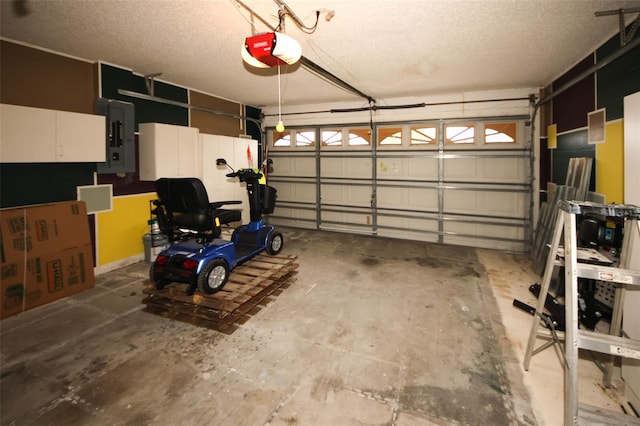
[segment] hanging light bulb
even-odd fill
[[[277,132],[281,133],[284,132],[285,128],[285,127],[282,121],[280,120],[277,124],[275,128]]]

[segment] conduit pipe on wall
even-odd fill
[[[640,38],[636,38],[636,39],[627,44],[606,58],[598,62],[591,67],[569,81],[543,99],[536,103],[536,109],[540,106],[550,101],[557,96],[570,88],[590,75],[596,72],[630,51],[631,50],[640,45]]]
[[[219,115],[252,122],[258,125],[261,131],[262,121],[254,118],[242,115],[230,113],[193,105],[181,102],[159,97],[136,92],[120,89],[118,89],[118,94],[135,98],[152,101],[164,104],[202,111]]]

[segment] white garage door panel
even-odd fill
[[[519,227],[515,227],[496,225],[468,222],[445,222],[444,231],[457,234],[462,234],[467,236],[490,237],[499,237],[505,239],[513,239],[515,240],[524,238],[524,230]]]
[[[378,226],[389,228],[403,228],[411,230],[421,231],[438,232],[438,221],[434,219],[399,217],[386,216],[382,215],[378,217]]]
[[[367,186],[356,186],[338,185],[326,184],[321,186],[321,192],[322,196],[321,201],[324,204],[335,204],[365,207],[370,207],[371,203],[371,187]]]
[[[353,158],[321,158],[321,177],[347,178],[362,178],[371,179],[372,167],[371,158],[365,157],[357,157]]]
[[[413,158],[395,157],[379,158],[377,162],[377,175],[379,179],[397,179],[406,180],[410,179],[423,180],[437,180],[438,166],[438,160],[434,158],[429,158],[417,157]]]
[[[495,250],[521,252],[524,250],[523,243],[496,240],[492,239],[472,238],[469,237],[445,235],[443,243],[447,244],[483,248]]]
[[[409,194],[409,204],[410,209],[429,210],[438,210],[438,190],[429,188],[411,188],[408,190]]]
[[[290,176],[311,177],[315,177],[316,173],[316,162],[314,157],[280,157],[274,159],[273,168],[274,170],[272,174],[274,176]]]
[[[414,240],[417,241],[434,242],[438,242],[439,237],[437,231],[434,233],[425,233],[415,232],[408,230],[401,230],[379,229],[377,235],[385,237]]]
[[[408,171],[408,159],[404,158],[379,158],[376,164],[377,168],[377,176],[382,179],[406,178]]]
[[[372,220],[370,214],[341,212],[323,211],[321,214],[321,223],[333,222],[323,227],[327,228],[340,227],[344,229],[354,228],[350,225],[356,224],[357,225],[370,225]]]
[[[378,187],[377,198],[377,206],[380,208],[394,208],[398,206],[403,206],[408,204],[409,196],[409,192],[407,188],[385,187]]]
[[[333,185],[321,185],[321,202],[324,204],[344,204],[346,197],[345,193],[345,189],[341,186]]]
[[[298,209],[290,207],[276,207],[274,214],[280,217],[283,217],[295,219],[309,219],[315,222],[315,218],[316,214],[315,210]]]
[[[315,216],[314,214],[314,219],[310,221],[306,220],[298,220],[294,218],[274,217],[269,217],[269,224],[276,226],[287,226],[299,228],[312,229],[316,229]],[[282,215],[284,216],[284,212]]]
[[[470,158],[447,158],[444,167],[444,178],[450,180],[475,180],[478,174],[477,167],[477,160]]]
[[[525,206],[523,193],[503,192],[484,192],[479,199],[478,208],[479,211],[484,214],[491,214],[514,217],[522,217],[524,214],[524,210]]]
[[[474,182],[524,183],[526,180],[526,161],[522,158],[454,158],[445,160],[444,175],[445,179]]]
[[[310,184],[302,183],[280,182],[273,186],[277,189],[277,201],[291,201],[300,202],[315,203],[316,199],[316,189],[315,184],[309,183]]]
[[[490,158],[479,160],[481,173],[478,177],[481,179],[495,182],[495,181],[515,183],[520,183],[525,182],[526,176],[525,159],[521,158]]]
[[[438,176],[438,159],[434,158],[419,158],[410,158],[408,162],[408,177],[416,179],[431,180],[436,180]]]
[[[444,203],[445,212],[450,213],[463,213],[477,215],[489,215],[516,217],[524,215],[524,193],[484,191],[456,190],[450,190],[445,194]]]
[[[380,208],[404,208],[408,207],[413,210],[433,210],[438,208],[438,190],[429,188],[409,188],[387,187],[378,187],[377,200],[377,206]]]

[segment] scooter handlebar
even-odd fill
[[[248,179],[258,179],[262,178],[263,174],[261,172],[257,172],[252,169],[240,169],[234,172],[226,174],[226,176],[232,178],[239,177],[241,181],[244,181]]]

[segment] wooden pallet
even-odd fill
[[[298,267],[297,256],[272,256],[261,254],[238,266],[230,273],[229,280],[221,290],[211,295],[198,292],[191,296],[186,294],[187,284],[171,283],[161,290],[157,290],[150,281],[144,291],[147,296],[141,302],[146,305],[144,311],[228,333],[232,333],[238,325],[243,323],[260,310],[260,305],[266,304],[294,282]]]

